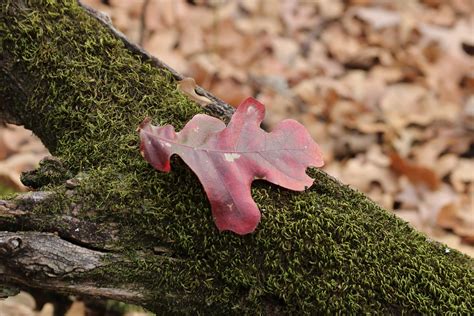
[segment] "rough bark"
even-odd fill
[[[115,238],[115,231],[109,227],[105,229],[92,222],[79,219],[69,215],[62,214],[58,216],[45,216],[39,217],[30,211],[32,205],[42,203],[49,198],[55,198],[46,192],[34,192],[21,195],[9,201],[0,200],[0,227],[8,226],[10,231],[0,231],[0,278],[5,284],[0,284],[0,290],[7,290],[9,284],[29,288],[33,287],[48,290],[85,296],[101,297],[141,304],[146,303],[143,291],[138,284],[123,284],[113,287],[108,287],[90,279],[81,277],[87,272],[118,262],[127,262],[125,257],[111,251],[111,244]],[[21,231],[26,229],[35,231]],[[15,290],[9,294],[16,294]]]
[[[474,278],[472,259],[430,240],[365,197],[317,170],[309,170],[317,184],[303,193],[293,193],[260,181],[254,184],[252,193],[262,212],[262,221],[254,234],[242,237],[229,233],[219,233],[214,226],[206,198],[196,177],[176,158],[170,174],[158,174],[140,158],[135,128],[145,116],[152,116],[160,122],[182,126],[192,115],[204,111],[227,120],[232,111],[230,107],[201,88],[196,91],[215,102],[203,110],[179,93],[175,81],[183,77],[132,43],[111,27],[107,19],[90,9],[78,6],[74,1],[21,0],[0,2],[0,117],[7,121],[25,125],[37,134],[57,158],[44,161],[38,170],[24,176],[23,181],[39,191],[0,201],[0,290],[17,287],[43,288],[54,291],[116,299],[140,304],[160,313],[265,314],[312,314],[331,311],[401,313],[468,313],[473,310]]]

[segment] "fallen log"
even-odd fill
[[[233,111],[230,107],[201,88],[196,91],[214,102],[204,109],[178,92],[176,81],[182,77],[157,59],[131,43],[111,26],[104,16],[73,1],[47,0],[5,0],[0,3],[0,117],[2,121],[25,125],[37,135],[56,158],[43,163],[38,170],[24,176],[24,182],[38,191],[0,201],[0,290],[10,295],[8,289],[34,287],[58,292],[117,299],[142,305],[158,313],[259,314],[309,314],[338,312],[359,313],[471,313],[474,306],[474,275],[472,259],[426,237],[358,192],[340,183],[319,169],[308,170],[316,184],[304,192],[293,192],[262,182],[254,182],[252,194],[262,212],[262,219],[255,233],[241,237],[229,232],[219,233],[213,222],[208,201],[195,175],[177,157],[173,161],[173,172],[166,174],[156,172],[140,157],[136,127],[148,115],[161,124],[170,123],[180,128],[195,114],[203,112],[228,120]]]

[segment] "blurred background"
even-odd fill
[[[432,238],[474,257],[474,1],[470,0],[129,0],[81,0],[87,4],[109,15],[114,25],[130,39],[184,75],[195,79],[198,84],[235,107],[248,96],[254,96],[266,105],[267,111],[265,122],[270,128],[282,119],[293,118],[304,124],[322,148],[326,164],[324,170],[342,181],[363,192],[385,208],[392,211]],[[30,132],[15,126],[0,127],[0,194],[26,190],[18,180],[21,172],[35,167],[40,159],[49,153]],[[77,301],[68,315],[85,316],[86,308]],[[51,311],[35,312],[14,315],[51,315]]]

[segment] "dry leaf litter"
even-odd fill
[[[88,4],[110,16],[114,25],[132,41],[140,44],[148,51],[230,104],[235,106],[248,96],[254,96],[267,106],[266,126],[270,128],[285,118],[293,118],[304,124],[323,149],[327,172],[364,193],[433,238],[474,257],[474,3],[470,0],[345,0],[144,0],[118,1],[83,0]],[[0,129],[0,185],[3,191],[7,188],[17,191],[26,190],[19,181],[20,172],[33,168],[48,153],[31,133],[19,127],[9,125]],[[188,80],[179,87],[193,98],[193,82]]]

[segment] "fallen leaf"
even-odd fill
[[[0,315],[17,316],[36,316],[35,312],[29,308],[20,304],[11,303],[4,301],[0,302],[0,308],[2,313],[5,313]]]
[[[452,137],[446,137],[438,136],[427,141],[412,149],[411,152],[415,161],[419,163],[423,163],[423,165],[432,168],[437,168],[437,162],[442,153],[449,151],[450,145],[454,142]],[[417,141],[414,138],[413,141]],[[420,139],[417,140],[420,141]]]
[[[458,20],[456,24],[453,29],[424,24],[420,24],[420,33],[428,39],[435,40],[439,41],[448,52],[454,56],[467,57],[462,49],[462,43],[474,44],[474,39],[472,35],[473,22],[466,19],[467,20]]]
[[[474,95],[471,95],[467,100],[464,107],[463,112],[461,116],[463,124],[467,130],[468,129],[474,132]]]
[[[0,183],[1,183],[15,190],[20,191],[25,191],[28,189],[20,182],[20,176],[22,172],[34,169],[38,164],[40,160],[45,156],[29,153],[18,153],[20,154],[13,155],[7,159],[0,161]]]
[[[85,302],[78,301],[74,301],[70,308],[69,309],[66,313],[65,316],[84,316],[87,314],[86,311],[86,307],[84,303]]]
[[[374,185],[379,185],[384,191],[392,194],[396,192],[398,188],[396,178],[390,170],[380,166],[376,163],[369,161],[365,155],[360,154],[353,158],[348,160],[347,163],[336,166],[330,164],[325,170],[325,171],[344,182],[364,192],[369,192]]]
[[[391,168],[398,173],[406,176],[412,183],[417,184],[424,184],[432,190],[436,190],[440,185],[440,180],[435,172],[432,170],[423,166],[415,164],[404,159],[394,152],[391,152],[389,156],[391,161]]]
[[[394,198],[390,192],[385,192],[383,188],[381,186],[377,185],[373,185],[367,193],[368,196],[375,202],[384,208],[388,210],[392,209],[394,200]]]
[[[202,31],[200,28],[197,28],[193,25],[189,24],[185,24],[185,28],[182,33],[180,37],[180,42],[179,47],[182,53],[187,56],[198,53],[203,51],[204,47],[204,41]]]
[[[51,303],[48,303],[44,304],[41,310],[38,314],[38,316],[54,316],[54,309],[55,309],[53,304]]]
[[[339,24],[335,24],[330,26],[322,33],[321,38],[322,42],[326,45],[328,50],[334,57],[338,61],[343,63],[349,60],[360,53],[362,46],[361,42],[357,39],[346,34],[343,29]]]
[[[314,27],[319,20],[319,16],[315,16],[316,8],[314,4],[305,5],[298,1],[280,1],[281,5],[281,9],[280,13],[282,21],[289,34],[293,34],[302,29],[310,29]]]
[[[271,127],[275,126],[282,120],[292,115],[291,111],[294,109],[292,99],[276,92],[272,89],[266,89],[259,95],[259,99],[265,104],[268,104],[266,116],[264,122],[265,125]]]
[[[462,208],[455,204],[451,203],[443,207],[438,214],[436,222],[439,226],[445,229],[451,230],[457,235],[461,237],[461,242],[468,244],[474,245],[474,210],[462,210]]]
[[[334,19],[342,15],[344,9],[344,5],[341,0],[318,0],[317,3],[319,10],[320,15],[325,18],[328,19]]]
[[[21,147],[31,142],[41,143],[38,138],[33,135],[31,131],[19,126],[9,124],[0,130],[0,160],[4,159],[9,156],[15,153],[22,151]]]
[[[441,4],[430,10],[426,10],[425,17],[424,21],[430,24],[434,24],[436,25],[449,27],[453,25],[457,18],[455,13],[452,9],[452,4],[442,3]],[[465,12],[469,12],[469,10],[472,10],[472,6],[471,8],[466,10]]]
[[[436,165],[436,172],[439,178],[442,178],[452,172],[452,171],[458,164],[459,157],[457,155],[450,153],[449,153],[442,156],[437,160]]]
[[[275,37],[272,42],[272,47],[273,53],[278,61],[282,64],[291,66],[294,62],[295,58],[298,56],[299,50],[297,43],[292,39],[284,37]]]
[[[471,159],[467,159],[463,158],[458,160],[458,164],[454,169],[451,175],[451,182],[455,190],[459,192],[463,192],[467,191],[468,183],[474,184],[474,161]]]
[[[436,121],[441,121],[450,123],[457,121],[459,114],[459,107],[449,102],[443,102],[437,99],[435,95],[428,90],[419,85],[401,83],[388,86],[380,100],[380,107],[387,123],[398,131],[404,129],[407,125],[416,124],[426,126]]]
[[[462,238],[461,238],[453,233],[448,231],[444,231],[441,233],[437,232],[434,236],[439,243],[445,244],[449,247],[457,250],[473,258],[474,258],[474,247],[464,243],[463,242]],[[446,248],[445,252],[448,252],[449,248]]]
[[[252,89],[247,85],[241,84],[230,78],[221,80],[212,86],[212,90],[215,95],[220,98],[227,103],[235,107],[239,105],[240,100],[241,100],[252,93]]]
[[[332,78],[340,75],[345,71],[342,65],[332,58],[328,58],[328,53],[325,46],[320,42],[313,41],[309,45],[307,55],[309,56],[305,59],[307,66],[307,70],[309,74],[313,74],[322,73],[329,78]]]
[[[195,78],[196,83],[202,87],[209,90],[212,82],[215,75],[219,70],[216,66],[214,60],[211,59],[212,56],[199,55],[192,59],[189,64],[189,70],[188,72],[191,77]]]
[[[259,1],[251,0],[240,0],[239,3],[245,10],[253,14],[257,13],[257,12],[259,8]]]
[[[206,43],[208,47],[212,47],[217,50],[221,53],[231,50],[240,44],[243,44],[244,36],[236,28],[231,18],[225,20],[221,20],[215,27],[212,32],[208,32],[205,36]]]
[[[294,120],[285,120],[279,123],[270,134],[259,127],[264,117],[265,106],[253,98],[248,98],[239,105],[228,126],[216,118],[202,114],[195,115],[180,132],[176,133],[172,125],[152,126],[149,119],[145,119],[140,126],[141,152],[145,159],[156,169],[166,172],[170,171],[170,156],[177,153],[195,173],[203,186],[210,201],[215,222],[219,231],[230,230],[241,235],[253,232],[260,220],[260,212],[251,195],[251,183],[256,179],[262,179],[292,190],[301,191],[311,186],[314,182],[305,172],[308,166],[322,167],[323,163],[320,149],[303,126]]]
[[[457,214],[457,210],[454,204],[448,204],[443,207],[439,212],[436,220],[438,225],[443,228],[448,229],[454,229],[452,228],[459,225],[462,223],[460,218],[458,218]]]
[[[0,315],[4,316],[34,316],[37,314],[33,311],[36,309],[36,303],[34,297],[26,292],[22,291],[20,293],[14,296],[11,296],[5,299],[4,300],[0,299]]]
[[[355,15],[367,23],[369,23],[376,30],[396,26],[400,23],[401,19],[400,13],[376,7],[360,7],[355,10]]]
[[[192,78],[184,78],[184,79],[178,82],[178,89],[184,94],[202,106],[206,106],[212,103],[213,102],[209,99],[196,93],[195,89],[197,86],[195,80]]]

